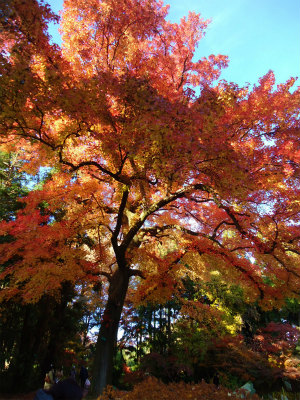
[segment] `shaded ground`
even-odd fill
[[[36,391],[32,391],[32,392],[25,394],[1,394],[0,392],[0,400],[33,400],[35,395]],[[86,400],[97,400],[92,395],[88,395],[86,398]]]
[[[0,394],[0,400],[33,400],[33,399],[35,395],[36,391],[31,392],[26,394]]]

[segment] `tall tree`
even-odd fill
[[[18,209],[23,207],[23,203],[19,201],[21,197],[26,195],[28,191],[26,184],[26,177],[24,173],[20,172],[22,165],[18,159],[18,154],[9,154],[0,152],[0,220],[9,220],[13,218],[15,214]]]
[[[109,280],[108,296],[99,334],[93,376],[95,392],[100,393],[111,380],[113,354],[121,314],[130,279],[134,276],[145,278],[140,291],[167,299],[178,283],[178,277],[190,273],[206,279],[207,270],[218,269],[229,282],[239,281],[243,286],[248,300],[258,299],[263,307],[272,307],[285,297],[299,294],[299,137],[299,89],[292,91],[294,79],[276,87],[273,73],[269,72],[252,89],[225,82],[212,86],[228,62],[225,56],[210,56],[194,62],[194,51],[208,24],[192,12],[178,24],[166,20],[168,8],[157,0],[65,0],[61,26],[63,44],[61,49],[50,42],[47,33],[47,22],[56,18],[46,4],[35,1],[11,0],[1,14],[1,142],[6,149],[22,149],[27,171],[32,173],[42,166],[54,167],[56,172],[43,188],[29,195],[24,208],[15,221],[1,226],[1,230],[12,234],[16,239],[13,245],[2,247],[2,256],[5,260],[18,253],[19,259],[9,271],[11,286],[2,291],[1,298],[12,297],[17,293],[30,302],[56,289],[66,280],[74,282]],[[56,209],[64,209],[63,217],[53,222],[49,216]],[[49,212],[39,213],[41,201]]]
[[[76,291],[67,283],[63,283],[61,290],[54,296],[44,296],[35,304],[24,304],[22,297],[17,295],[0,303],[0,391],[31,390],[35,388],[43,382],[45,374],[51,362],[55,362],[59,365],[63,364],[66,344],[74,335],[79,328],[79,323],[83,314],[81,302],[76,301]],[[32,177],[29,183],[29,178],[22,170],[23,164],[16,153],[0,153],[0,221],[13,221],[16,217],[17,211],[26,207],[22,197],[29,193],[29,189],[37,181],[37,177]],[[0,265],[0,272],[3,277],[0,281],[0,286],[2,294],[11,284],[6,270],[13,267],[19,256],[13,256]],[[9,245],[13,243],[14,237],[4,231],[0,238],[0,243]],[[58,218],[60,213],[56,210],[52,218]],[[17,388],[14,382],[18,382]]]

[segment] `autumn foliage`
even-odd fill
[[[178,383],[165,384],[153,377],[149,377],[141,383],[137,384],[132,392],[121,392],[115,391],[112,387],[108,387],[106,391],[97,400],[106,400],[110,399],[115,400],[119,399],[126,400],[136,400],[140,399],[147,400],[155,400],[160,399],[167,400],[171,400],[175,398],[179,398],[183,400],[198,399],[217,400],[228,400],[228,395],[232,399],[240,399],[242,394],[244,399],[251,399],[256,400],[260,398],[256,395],[251,395],[245,391],[241,390],[234,393],[230,392],[227,388],[221,386],[217,387],[213,384],[208,384],[204,382],[197,384],[186,384],[182,382]]]
[[[0,129],[2,149],[19,153],[24,163],[23,170],[33,175],[43,167],[50,173],[42,186],[23,199],[24,207],[11,222],[1,222],[0,232],[13,238],[12,243],[2,245],[0,251],[6,267],[1,270],[0,277],[5,283],[1,291],[1,302],[16,298],[25,302],[37,302],[46,295],[59,295],[62,284],[67,281],[75,285],[98,285],[108,281],[107,300],[98,340],[93,378],[97,394],[111,381],[114,348],[121,315],[128,288],[133,278],[139,287],[136,296],[142,303],[147,299],[165,302],[180,288],[186,276],[207,281],[217,271],[225,282],[242,285],[247,303],[257,301],[264,310],[282,306],[285,298],[298,296],[300,283],[299,262],[300,215],[299,198],[299,109],[300,91],[294,87],[295,78],[277,86],[271,70],[252,87],[217,80],[228,61],[225,55],[213,55],[194,61],[195,49],[209,22],[192,12],[178,24],[167,21],[168,8],[161,1],[65,0],[61,21],[62,48],[50,42],[46,24],[58,19],[44,3],[13,0],[7,4],[1,18],[1,62],[0,66],[1,104]],[[205,306],[195,303],[194,314],[203,314]]]

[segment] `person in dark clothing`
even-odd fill
[[[67,378],[67,379],[60,381],[56,384],[51,387],[50,389],[45,392],[53,396],[54,400],[66,399],[71,400],[81,400],[82,398],[82,391],[78,384],[71,378]]]
[[[70,376],[72,379],[76,381],[76,369],[74,364],[71,369]]]
[[[88,370],[83,366],[81,366],[80,372],[79,374],[81,387],[83,390],[87,377],[88,379]]]
[[[34,400],[51,400],[51,396],[55,400],[81,400],[83,396],[82,390],[78,384],[71,378],[67,378],[55,384],[48,390],[42,389],[37,392]]]

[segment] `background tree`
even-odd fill
[[[14,218],[16,211],[24,206],[24,204],[18,200],[27,193],[26,185],[24,185],[26,179],[24,173],[20,173],[20,169],[22,164],[18,159],[17,154],[9,154],[2,152],[0,154],[0,219],[8,221]],[[6,362],[10,361],[13,357],[15,345],[16,334],[21,328],[21,320],[24,310],[19,304],[15,304],[14,300],[5,304],[5,306],[1,303],[0,336],[1,355],[0,362],[0,371],[3,372],[7,367]],[[0,238],[1,243],[10,243],[12,239],[9,235],[2,235]],[[1,289],[5,286],[6,282],[1,280]],[[1,271],[9,265],[1,265]]]
[[[162,301],[169,298],[184,275],[197,276],[205,281],[213,268],[229,283],[239,282],[243,287],[246,301],[258,301],[262,307],[271,308],[281,303],[285,297],[299,295],[299,136],[299,90],[291,90],[295,79],[276,87],[273,73],[269,72],[251,89],[224,82],[212,86],[228,59],[223,56],[212,56],[193,62],[194,51],[208,24],[193,12],[178,24],[166,21],[168,8],[157,1],[65,0],[61,26],[63,41],[62,50],[50,42],[47,33],[47,22],[56,19],[48,6],[32,0],[28,3],[13,0],[1,15],[1,137],[3,147],[10,150],[22,149],[26,172],[32,173],[42,166],[54,167],[56,172],[43,188],[27,196],[26,205],[14,221],[2,224],[1,231],[14,236],[15,242],[1,249],[3,261],[19,256],[12,269],[6,269],[2,279],[9,277],[10,284],[1,294],[2,299],[20,296],[27,302],[36,302],[45,294],[55,293],[65,281],[73,283],[109,281],[108,295],[97,343],[93,378],[94,389],[99,394],[111,379],[113,358],[120,318],[131,276],[145,278],[139,291]],[[61,219],[52,221],[50,216],[58,209],[65,210]],[[47,211],[42,216],[37,207],[45,202]]]
[[[54,362],[56,366],[67,365],[65,352],[67,344],[80,330],[79,325],[83,320],[83,316],[86,306],[73,287],[68,282],[64,282],[60,291],[54,296],[43,295],[36,304],[26,304],[18,294],[12,298],[6,298],[0,305],[0,350],[1,354],[0,363],[0,387],[2,391],[25,390],[31,390],[41,385],[49,365]],[[15,220],[17,212],[26,206],[22,198],[31,190],[41,177],[37,176],[30,179],[22,170],[23,163],[16,154],[0,153],[0,174],[1,178],[0,195],[0,213],[2,221],[11,221]],[[5,277],[0,282],[2,294],[10,285],[7,269],[13,268],[14,263],[19,260],[13,256],[0,266],[1,274]],[[0,238],[2,244],[12,245],[15,238],[11,235],[4,234]],[[85,336],[82,342],[83,348],[87,343],[87,337],[89,326],[83,325],[81,329]],[[54,216],[57,220],[60,213],[57,209]],[[14,382],[18,382],[17,389]],[[41,212],[44,207],[40,207]]]
[[[289,379],[289,386],[298,391],[299,383],[299,374],[296,366],[299,362],[299,327],[290,325],[295,315],[289,312],[295,309],[297,302],[288,300],[285,306],[278,310],[264,311],[255,303],[250,305],[245,302],[242,288],[237,285],[228,285],[213,272],[210,282],[184,280],[184,288],[173,301],[171,308],[173,317],[167,330],[167,311],[171,304],[149,304],[145,298],[143,307],[124,315],[125,324],[121,345],[127,362],[131,369],[124,372],[123,383],[131,385],[146,379],[146,373],[161,379],[167,383],[183,380],[187,382],[211,382],[218,372],[220,383],[231,389],[236,389],[251,380],[259,394],[268,393],[286,388],[284,382]],[[136,357],[139,348],[140,358]],[[158,334],[155,339],[156,328]]]

